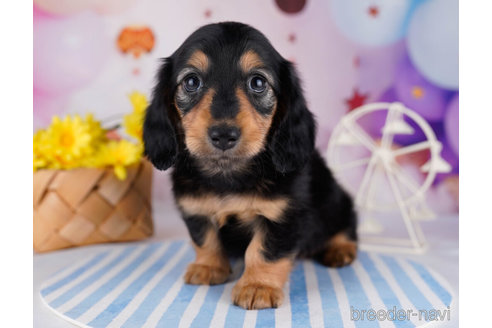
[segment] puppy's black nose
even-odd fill
[[[209,138],[212,143],[215,147],[224,151],[234,147],[239,139],[240,135],[240,129],[226,125],[221,125],[217,126],[210,127],[208,131]]]

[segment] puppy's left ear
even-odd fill
[[[143,137],[145,154],[157,169],[161,170],[165,170],[174,164],[178,151],[178,147],[175,129],[170,118],[172,107],[172,98],[173,84],[171,80],[172,74],[172,63],[170,58],[164,60],[157,77],[158,81],[154,89],[151,103],[147,109],[143,129]]]
[[[314,151],[315,133],[316,128],[314,119],[312,114],[308,109],[303,94],[301,84],[294,67],[290,62],[284,60],[280,70],[280,88],[277,108],[279,117],[279,121],[272,134],[269,147],[272,155],[272,160],[277,170],[283,173],[291,172],[302,168],[307,162]]]

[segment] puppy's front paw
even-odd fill
[[[184,277],[184,281],[188,284],[201,285],[211,285],[220,284],[225,282],[229,276],[230,272],[230,267],[217,267],[204,265],[200,264],[193,263],[188,266],[187,271]]]
[[[280,306],[283,300],[283,292],[281,289],[273,287],[258,284],[242,285],[237,284],[233,289],[232,296],[233,303],[243,308],[248,310],[253,309],[276,308]]]

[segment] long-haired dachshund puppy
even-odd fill
[[[246,309],[260,309],[280,306],[283,298],[282,289],[297,257],[312,257],[327,266],[336,267],[350,264],[356,256],[356,216],[351,199],[335,181],[320,155],[314,148],[315,122],[312,113],[308,110],[298,77],[292,64],[281,56],[261,33],[252,27],[238,23],[228,22],[204,26],[195,32],[169,57],[165,59],[160,69],[150,105],[147,110],[143,134],[146,154],[155,167],[161,170],[174,166],[172,177],[175,200],[189,231],[196,253],[196,261],[188,266],[184,279],[188,284],[220,284],[227,280],[231,272],[228,257],[233,256],[245,256],[245,270],[233,289],[232,298],[234,303]]]

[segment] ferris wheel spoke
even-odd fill
[[[432,144],[430,141],[422,141],[424,142],[417,143],[409,146],[403,147],[393,151],[393,156],[395,157],[404,155],[420,151],[427,149],[431,149],[430,148]]]
[[[387,165],[386,167],[387,177],[391,188],[394,194],[397,203],[399,207],[407,229],[409,236],[414,247],[419,247],[419,239],[415,230],[416,230],[411,220],[406,207],[405,202],[395,180],[394,176],[390,173],[391,171]]]
[[[371,159],[370,157],[366,157],[368,158],[363,158],[352,161],[344,164],[339,165],[333,169],[336,171],[342,171],[365,165],[369,163]]]
[[[347,119],[344,123],[344,124],[348,132],[352,134],[360,143],[370,150],[373,151],[377,148],[373,140],[359,125],[352,121],[347,121]]]
[[[390,129],[385,129],[384,127],[386,127],[390,126],[397,117],[398,112],[397,114],[396,110],[391,110],[391,106],[387,115],[383,129],[383,131],[381,143],[382,148],[387,149],[389,149],[392,142],[394,133],[389,130]]]
[[[389,166],[388,169],[389,174],[391,174],[398,180],[407,187],[410,191],[414,192],[418,192],[419,190],[419,185],[400,168],[402,167],[396,166]]]
[[[355,198],[357,204],[362,205],[362,200],[363,196],[367,194],[366,190],[369,185],[369,183],[373,176],[374,175],[375,167],[377,161],[377,157],[373,155],[370,159],[369,163],[363,177],[358,191]]]

